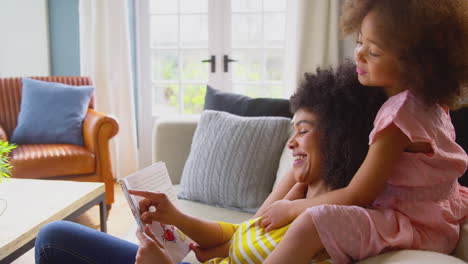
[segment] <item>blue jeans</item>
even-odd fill
[[[35,242],[35,256],[36,264],[49,264],[62,263],[73,264],[103,264],[107,263],[114,264],[131,264],[135,263],[135,257],[138,249],[138,245],[75,223],[66,221],[57,221],[46,225],[41,229]]]

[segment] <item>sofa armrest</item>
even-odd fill
[[[1,125],[0,126],[0,140],[7,141],[8,139],[8,138],[5,131]]]
[[[460,237],[457,245],[453,253],[454,256],[466,262],[468,262],[468,221],[465,221],[460,227]]]
[[[200,115],[172,115],[174,116],[161,117],[157,119],[154,125],[152,142],[153,146],[153,162],[163,161],[166,165],[173,184],[179,184],[184,166],[190,151],[192,140]]]

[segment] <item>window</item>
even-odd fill
[[[275,0],[253,1],[247,0],[239,1],[233,0],[231,4],[231,38],[230,45],[232,57],[237,61],[233,66],[231,90],[235,92],[245,94],[254,97],[281,97],[284,83],[283,71],[285,52],[285,24],[286,0]]]
[[[208,80],[208,67],[201,61],[207,58],[209,52],[208,45],[208,0],[178,0],[174,1],[160,0],[149,0],[150,30],[151,40],[150,47],[151,51],[152,111],[154,115],[179,112],[188,113],[201,112],[203,105],[205,87]]]
[[[286,0],[166,0],[149,0],[146,14],[141,14],[148,17],[150,37],[147,44],[149,48],[151,89],[150,95],[151,113],[155,116],[171,113],[200,113],[203,107],[206,83],[218,89],[244,94],[253,97],[281,97],[284,83],[285,24]]]
[[[284,92],[285,28],[286,0],[136,0],[137,50],[138,62],[137,66],[138,90],[138,128],[140,152],[140,165],[145,166],[151,164],[151,133],[154,121],[158,116],[177,113],[200,113],[203,107],[205,92],[207,84],[217,89],[244,94],[253,97],[281,97]]]

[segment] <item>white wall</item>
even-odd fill
[[[350,35],[345,38],[346,39],[341,40],[342,49],[343,55],[343,57],[349,59],[354,60],[354,51],[356,44],[355,36],[351,35]]]
[[[48,24],[47,0],[0,0],[0,77],[41,76],[45,76],[50,75]]]

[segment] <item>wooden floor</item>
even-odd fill
[[[116,183],[115,186],[115,201],[109,214],[107,225],[108,233],[118,237],[122,237],[126,236],[131,226],[134,222],[131,212],[123,195],[120,185]],[[79,223],[92,228],[99,230],[99,207],[95,206],[77,218],[75,222]],[[34,248],[24,255],[11,263],[13,264],[34,264]]]

